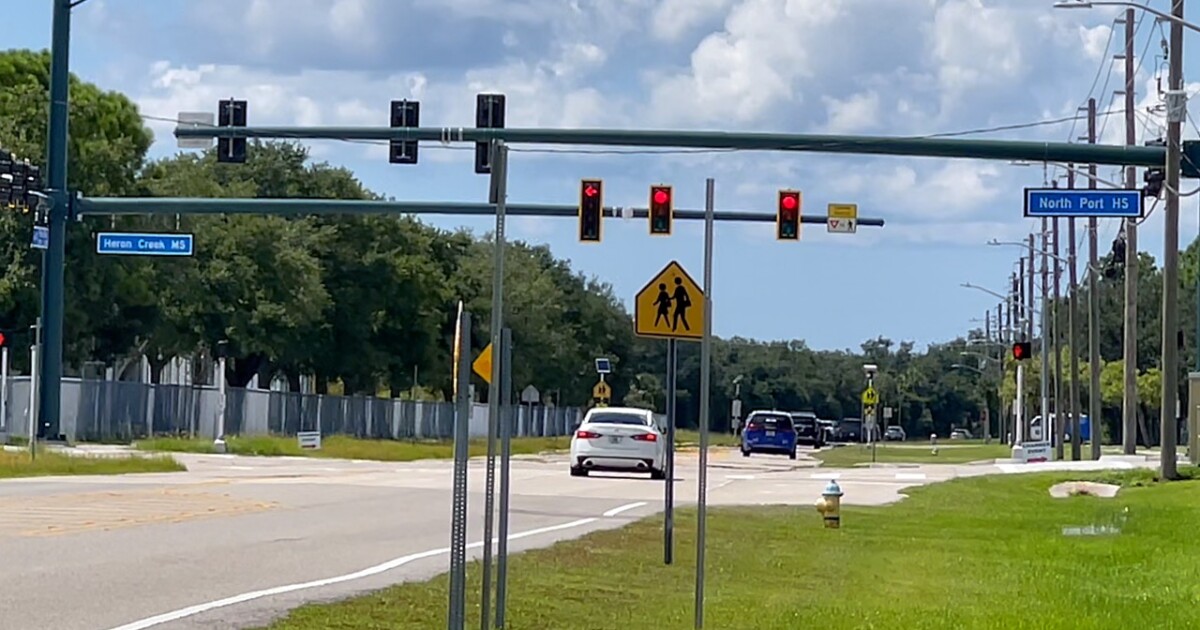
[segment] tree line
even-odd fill
[[[175,356],[205,362],[218,340],[228,340],[231,359],[226,378],[231,386],[243,386],[255,376],[282,377],[297,391],[303,374],[313,376],[318,391],[446,399],[451,389],[451,355],[456,305],[461,299],[474,318],[472,346],[477,353],[490,339],[491,235],[438,229],[408,216],[274,216],[230,215],[94,217],[70,224],[67,249],[65,363],[75,375],[90,361],[120,368],[148,360],[153,381]],[[966,336],[917,350],[914,344],[875,337],[853,351],[818,351],[799,340],[767,342],[735,337],[715,340],[713,356],[713,428],[728,430],[731,400],[739,392],[745,412],[756,408],[807,409],[831,419],[860,416],[865,362],[879,365],[876,388],[911,436],[977,425],[985,410],[999,414],[1000,383],[963,367]],[[629,312],[607,283],[572,269],[546,246],[513,241],[505,253],[506,321],[514,337],[513,384],[518,390],[532,384],[556,404],[587,406],[594,381],[593,358],[611,358],[613,403],[664,409],[666,343],[634,336]],[[153,139],[131,99],[72,77],[69,169],[72,188],[87,196],[220,197],[382,199],[345,168],[311,160],[304,146],[288,142],[253,142],[246,164],[219,164],[211,153],[146,158]],[[44,51],[0,51],[0,145],[38,163],[45,152],[49,54]],[[12,211],[0,213],[0,326],[18,347],[29,347],[31,327],[39,313],[40,253],[30,248],[30,217]],[[93,238],[100,231],[177,231],[195,234],[195,256],[167,259],[96,255]],[[680,342],[678,377],[680,423],[694,427],[698,418],[699,344]],[[1106,358],[1119,359],[1120,325],[1103,306],[1102,345]],[[1143,305],[1145,365],[1151,369],[1156,350],[1155,309]],[[14,352],[15,369],[28,370],[28,354]],[[1142,302],[1155,300],[1150,267]],[[1195,262],[1194,246],[1183,258]]]

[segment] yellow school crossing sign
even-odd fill
[[[677,261],[672,261],[657,274],[635,297],[635,333],[640,336],[671,339],[701,340],[704,328],[704,294],[699,286]]]
[[[611,388],[605,381],[598,381],[593,389],[593,398],[598,400],[607,401],[611,400]]]
[[[864,406],[872,407],[878,404],[879,398],[877,391],[873,387],[869,386],[862,392],[861,401]]]

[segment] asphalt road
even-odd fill
[[[291,458],[181,455],[188,473],[0,481],[0,624],[7,630],[54,630],[229,629],[259,626],[301,604],[338,598],[408,580],[425,579],[447,570],[450,518],[451,461],[389,463]],[[596,473],[586,478],[570,478],[563,456],[513,458],[510,551],[543,546],[597,529],[618,527],[661,510],[663,485],[644,476]],[[830,477],[839,480],[846,504],[882,504],[897,500],[904,488],[959,476],[1018,471],[1000,466],[931,466],[842,470],[817,469],[815,460],[762,456],[743,458],[733,450],[716,452],[709,458],[709,505],[754,504],[813,504]],[[470,481],[471,554],[481,554],[484,462],[472,460]],[[696,503],[697,454],[680,453],[677,505]]]

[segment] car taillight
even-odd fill
[[[657,435],[652,433],[648,433],[646,434],[637,434],[632,436],[632,439],[641,441],[656,442],[657,440]]]
[[[578,430],[575,435],[577,438],[584,439],[592,439],[602,437],[601,434],[590,431],[584,430]]]
[[[746,428],[749,430],[754,431],[763,429],[762,425],[758,424],[751,424]]]

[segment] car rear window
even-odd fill
[[[748,419],[748,428],[752,429],[757,429],[762,428],[768,430],[793,430],[793,424],[791,418],[786,416],[766,415],[754,416]]]
[[[621,424],[646,426],[650,425],[644,416],[637,414],[606,412],[602,412],[593,414],[586,419],[588,423]]]

